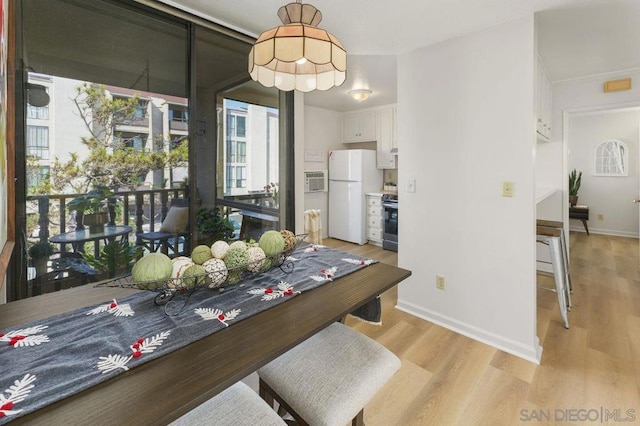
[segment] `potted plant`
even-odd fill
[[[38,241],[29,247],[28,254],[31,259],[36,270],[36,275],[42,275],[47,272],[48,264],[49,257],[54,253],[54,247],[49,242],[45,241]]]
[[[133,262],[142,257],[144,249],[140,246],[132,245],[127,241],[111,241],[103,246],[98,257],[90,253],[83,253],[82,255],[87,264],[99,272],[98,279],[113,278],[117,276],[123,275],[129,272]]]
[[[582,172],[578,172],[574,168],[569,175],[569,202],[571,207],[573,207],[577,204],[578,198],[578,192],[581,186],[581,182]]]
[[[197,213],[196,223],[199,236],[200,244],[212,245],[214,241],[223,240],[228,241],[233,238],[235,230],[228,218],[221,214],[219,208],[213,208],[201,207]]]
[[[76,211],[76,222],[85,226],[89,226],[91,233],[102,232],[104,226],[109,220],[109,206],[115,204],[117,198],[110,189],[101,186],[91,190],[87,193],[74,198],[67,205],[69,209]]]

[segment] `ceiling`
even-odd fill
[[[312,92],[305,95],[305,104],[342,111],[392,103],[396,101],[396,55],[538,12],[536,16],[539,36],[539,53],[553,81],[631,69],[640,68],[640,0],[397,0],[393,2],[376,0],[311,0],[323,14],[323,20],[319,26],[329,31],[340,39],[349,52],[347,81],[340,87],[324,92]],[[282,0],[245,0],[223,1],[199,0],[159,0],[165,3],[255,37],[265,30],[280,25],[276,10],[287,2]],[[374,92],[369,99],[360,104],[347,95],[349,90],[361,86],[368,87]]]

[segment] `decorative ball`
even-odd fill
[[[182,288],[192,288],[204,280],[204,276],[206,272],[205,268],[201,265],[193,264],[186,269],[185,269],[182,275],[183,278],[182,283]]]
[[[247,253],[247,251],[242,248],[230,248],[226,255],[224,260],[225,264],[229,270],[228,273],[228,278],[227,282],[232,285],[238,283],[241,279],[242,272],[249,260],[249,256]]]
[[[295,234],[291,231],[287,230],[281,230],[280,233],[283,237],[285,241],[285,246],[284,251],[292,251],[295,246],[297,242],[297,240]]]
[[[134,282],[141,282],[156,281],[158,282],[145,284],[145,287],[150,290],[155,290],[158,286],[162,284],[162,280],[170,278],[172,273],[172,263],[170,258],[164,254],[160,253],[150,253],[137,261],[132,269],[132,278]]]
[[[171,278],[178,278],[182,277],[184,270],[195,263],[188,257],[181,256],[183,257],[176,258],[172,263],[172,271]]]
[[[247,248],[247,244],[244,241],[238,240],[230,244],[230,249],[240,248],[246,251],[248,247]]]
[[[266,256],[269,257],[274,256],[282,252],[285,246],[285,241],[283,237],[279,231],[272,230],[266,232],[260,237],[259,241],[259,245],[263,250]]]
[[[211,282],[210,283],[209,287],[214,288],[218,287],[224,283],[228,277],[228,273],[227,268],[223,260],[214,258],[206,261],[202,265],[206,272],[207,272]]]
[[[220,259],[224,259],[225,256],[230,247],[228,243],[226,241],[220,240],[214,243],[211,247],[211,251],[214,258]]]
[[[201,265],[205,262],[213,257],[212,251],[210,247],[205,245],[198,245],[192,251],[191,258],[195,264]]]
[[[266,257],[262,263],[262,267],[261,271],[265,272],[269,270],[274,266],[277,264],[277,263],[273,257]]]
[[[259,247],[251,247],[247,249],[247,253],[249,258],[248,262],[247,269],[252,272],[257,272],[261,271],[264,265],[264,260],[266,256],[263,250]]]

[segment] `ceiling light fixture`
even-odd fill
[[[317,27],[322,18],[322,13],[310,4],[303,4],[298,0],[281,7],[278,11],[278,15],[284,25],[263,32],[256,41],[249,54],[249,72],[252,78],[267,87],[275,87],[284,91],[298,90],[304,92],[315,90],[326,90],[342,84],[346,78],[346,51],[339,40],[328,32]]]
[[[367,99],[372,93],[372,91],[367,89],[355,89],[348,92],[348,94],[354,99],[359,102],[361,102]]]

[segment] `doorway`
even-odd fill
[[[563,118],[564,130],[563,151],[567,154],[563,174],[567,177],[572,170],[582,173],[581,185],[578,194],[578,205],[589,207],[589,230],[594,233],[634,238],[639,238],[639,228],[638,207],[631,201],[637,198],[640,190],[639,181],[639,173],[640,105],[625,105],[566,111]],[[602,148],[616,146],[616,151],[608,161],[616,163],[616,173],[602,172]],[[580,221],[569,218],[568,201],[564,200],[563,216],[571,231],[586,232],[585,228]]]

